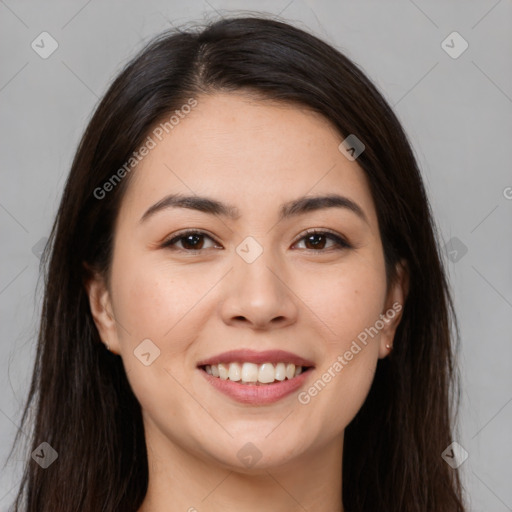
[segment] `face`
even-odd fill
[[[196,97],[198,105],[164,136],[134,170],[118,215],[109,290],[99,277],[88,285],[91,308],[101,337],[122,359],[131,386],[142,407],[147,441],[173,453],[189,454],[195,459],[242,471],[250,469],[249,456],[258,458],[258,468],[296,463],[330,447],[342,448],[344,430],[363,404],[372,382],[378,359],[387,356],[399,319],[404,290],[403,279],[388,286],[376,211],[364,171],[337,149],[343,138],[322,116],[294,106],[261,101],[238,92]],[[169,200],[170,195],[193,197],[180,205]],[[332,196],[331,201],[311,199]],[[216,203],[199,202],[204,197]]]

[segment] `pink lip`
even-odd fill
[[[301,387],[309,376],[312,371],[307,371],[302,373],[298,376],[291,379],[264,385],[242,384],[233,381],[220,379],[220,378],[211,376],[204,371],[200,370],[205,379],[215,388],[222,393],[242,403],[254,405],[263,405],[275,402],[293,393]],[[267,358],[264,362],[268,362]]]
[[[309,367],[314,366],[314,363],[290,352],[279,350],[257,351],[246,349],[239,349],[222,353],[196,363],[198,367],[208,365],[213,365],[221,363],[225,363],[240,362],[238,363],[250,362],[256,364],[271,363],[275,364],[280,362],[287,363],[292,363],[298,366],[305,366]]]

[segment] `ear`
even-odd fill
[[[384,358],[391,352],[392,348],[388,349],[386,345],[393,347],[395,333],[403,314],[403,310],[409,289],[409,270],[406,260],[401,260],[396,267],[396,279],[390,284],[383,311],[380,318],[384,326],[380,332],[379,358]]]
[[[109,350],[115,354],[119,354],[119,344],[116,321],[114,316],[110,294],[106,285],[104,278],[98,273],[90,269],[90,267],[86,266],[89,276],[84,282],[85,287],[87,292],[92,316],[102,342],[109,345]]]

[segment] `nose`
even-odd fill
[[[241,258],[237,257],[234,263],[234,267],[227,277],[229,282],[225,290],[226,297],[221,306],[221,314],[224,322],[229,325],[246,326],[255,330],[266,330],[285,327],[297,321],[298,309],[297,305],[298,299],[293,290],[293,284],[282,263],[271,257],[271,251],[264,251],[253,263],[248,263]]]

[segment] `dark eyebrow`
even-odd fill
[[[150,207],[143,215],[139,221],[142,222],[159,211],[170,208],[184,208],[191,209],[214,215],[219,215],[227,217],[233,220],[237,220],[240,216],[238,208],[224,204],[214,199],[198,196],[186,196],[179,194],[172,194],[165,197]]]
[[[198,196],[187,196],[180,194],[172,194],[165,197],[150,207],[143,215],[139,221],[142,222],[159,211],[170,208],[184,208],[196,210],[213,215],[220,215],[236,221],[241,216],[238,207],[226,204],[211,198]],[[327,208],[344,208],[350,210],[368,224],[368,220],[362,208],[354,201],[346,197],[336,194],[331,194],[323,196],[304,196],[286,203],[281,206],[279,217],[279,221],[309,212]]]
[[[304,196],[286,203],[281,206],[279,221],[280,220],[312,211],[328,208],[345,208],[359,216],[363,221],[369,224],[369,222],[362,208],[354,201],[344,196],[336,194],[328,194],[330,195],[318,196]]]

